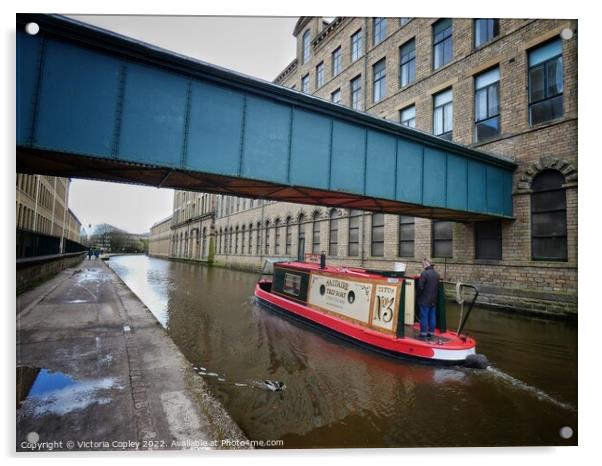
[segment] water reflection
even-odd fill
[[[402,362],[374,354],[311,330],[256,305],[252,296],[257,274],[137,256],[112,258],[110,265],[143,301],[167,329],[177,345],[194,365],[203,368],[207,382],[248,436],[254,439],[283,439],[288,448],[372,446],[543,445],[576,444],[576,436],[569,440],[560,439],[558,432],[564,424],[576,428],[576,328],[561,322],[539,321],[476,309],[467,328],[498,371],[522,382],[517,385],[488,373],[460,368],[438,368]],[[285,391],[253,390],[241,383],[266,379],[281,381],[287,385]],[[458,310],[452,306],[449,323],[457,322]],[[533,387],[550,398],[540,397],[527,387]]]

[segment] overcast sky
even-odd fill
[[[198,59],[270,81],[295,57],[295,40],[292,33],[297,18],[266,17],[131,16],[113,16],[107,15],[87,16],[71,15],[75,19],[107,29]],[[82,180],[73,180],[69,196],[69,205],[87,230],[90,224],[108,223],[134,233],[147,232],[151,224],[170,215],[173,207],[173,190]]]

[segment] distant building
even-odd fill
[[[294,257],[300,254],[326,252],[333,263],[390,269],[395,261],[407,262],[409,273],[418,273],[422,257],[433,257],[441,274],[449,280],[478,284],[482,291],[480,302],[530,311],[577,312],[577,22],[573,20],[406,18],[336,18],[329,23],[318,17],[300,17],[293,32],[297,40],[297,56],[277,77],[274,82],[477,149],[512,157],[519,165],[513,181],[514,220],[479,223],[458,223],[343,209],[328,209],[305,205],[177,192],[172,227],[171,257],[197,259],[206,257],[199,253],[200,230],[215,236],[215,263],[256,270],[267,256]],[[190,210],[200,196],[208,196],[202,222]]]
[[[37,175],[16,174],[16,229],[63,238],[76,242],[80,242],[81,222],[68,207],[68,201],[70,180],[66,178],[53,177]]]
[[[150,256],[161,257],[169,257],[170,251],[170,242],[172,234],[171,228],[172,216],[170,216],[156,223],[151,226],[148,247],[148,253]]]

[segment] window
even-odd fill
[[[452,90],[449,89],[434,96],[433,127],[433,131],[435,135],[447,140],[452,140],[453,122],[453,111]]]
[[[230,254],[232,253],[233,237],[233,229],[234,228],[230,227],[229,237],[229,241],[228,252]]]
[[[320,228],[319,213],[315,213],[313,219],[313,224],[312,247],[312,254],[320,254]]]
[[[306,75],[302,77],[301,86],[301,88],[302,92],[307,93],[309,93],[309,74],[306,74]]]
[[[321,62],[316,66],[316,88],[317,88],[321,87],[324,83],[324,64],[325,63]]]
[[[342,68],[342,56],[341,47],[338,47],[332,54],[332,77],[333,77],[337,75],[341,72]]]
[[[331,93],[331,101],[334,103],[340,104],[341,102],[341,91],[342,90],[338,89]]]
[[[302,213],[299,217],[298,234],[298,255],[302,257],[303,257],[305,250],[305,227],[306,229],[305,221],[305,217]]]
[[[257,222],[256,235],[256,255],[260,255],[261,253],[261,223],[259,222]]]
[[[416,59],[415,40],[413,39],[400,46],[400,86],[403,87],[415,81],[416,71]]]
[[[563,116],[563,69],[562,46],[559,38],[529,52],[529,108],[530,124],[533,125],[558,118]]]
[[[269,255],[270,230],[270,222],[268,219],[265,224],[265,240],[264,253],[265,255]]]
[[[475,255],[476,259],[502,260],[502,238],[501,221],[493,221],[491,222],[483,222],[475,223]]]
[[[443,19],[436,22],[433,26],[433,68],[437,69],[445,65],[451,61],[453,56],[452,37],[452,23],[451,19]]]
[[[351,90],[351,105],[353,109],[358,110],[362,110],[362,99],[361,78],[361,74],[352,80],[350,84]]]
[[[338,224],[339,220],[336,211],[333,210],[330,215],[329,236],[329,247],[328,254],[331,256],[338,256]]]
[[[235,251],[234,249],[235,254],[238,254],[239,235],[239,229],[238,225],[235,229]]]
[[[348,239],[348,256],[359,256],[359,232],[360,224],[361,212],[357,210],[351,210],[349,214]]]
[[[408,23],[412,18],[408,17],[401,17],[400,20],[400,27],[402,27]]]
[[[373,20],[373,44],[374,46],[378,44],[384,40],[386,33],[386,18],[382,17],[374,17]]]
[[[373,213],[372,216],[371,243],[371,255],[380,257],[384,256],[384,214],[380,213]]]
[[[280,253],[280,219],[276,219],[275,224],[275,252],[274,250],[275,255],[279,255]]]
[[[566,193],[563,185],[565,181],[564,176],[556,170],[544,170],[533,179],[531,199],[531,220],[532,256],[533,260],[544,260],[567,261],[567,233],[566,210]]]
[[[499,68],[495,68],[479,75],[475,78],[475,133],[476,141],[479,142],[498,136],[500,132],[499,88],[499,83],[500,79]]]
[[[359,59],[362,54],[362,34],[361,28],[351,36],[351,61],[354,62]]]
[[[386,59],[383,59],[373,65],[373,101],[377,102],[383,99],[385,95],[386,91]]]
[[[404,109],[400,110],[400,121],[402,125],[412,128],[415,128],[416,122],[416,111],[415,104],[411,106]]]
[[[475,47],[479,47],[489,41],[495,37],[499,34],[499,19],[474,19],[474,43]]]
[[[442,258],[449,258],[453,257],[453,222],[448,221],[432,220],[432,243],[433,257]]]
[[[252,254],[252,250],[253,234],[253,225],[251,224],[249,225],[248,236],[248,254],[250,255]]]
[[[245,225],[243,225],[241,231],[241,254],[244,254],[245,252],[245,237],[246,229]]]
[[[285,254],[288,255],[291,253],[292,239],[291,222],[291,218],[287,216],[285,224]]]
[[[303,34],[302,43],[302,62],[305,63],[307,62],[311,55],[311,37],[310,30],[308,30]]]
[[[414,217],[400,216],[399,219],[399,242],[398,255],[401,257],[414,257],[414,243],[415,221]]]

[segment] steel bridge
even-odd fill
[[[318,98],[183,56],[61,16],[17,14],[17,121],[16,148],[18,172],[141,184],[160,187],[383,212],[456,221],[512,219],[512,175],[517,165],[508,159],[449,142],[426,133]],[[36,22],[40,27],[40,33],[31,36],[24,31],[25,23]]]

